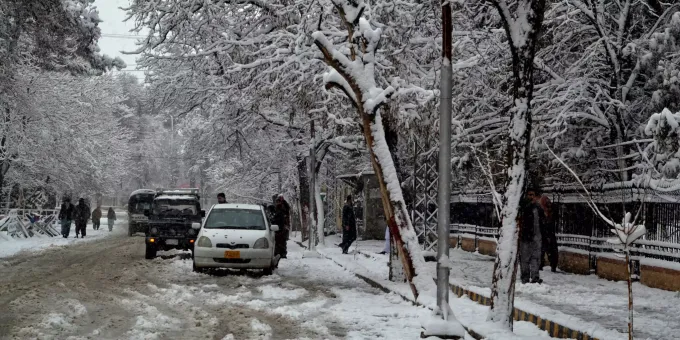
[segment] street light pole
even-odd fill
[[[438,203],[439,209],[438,213],[437,272],[437,304],[440,309],[445,320],[449,319],[447,314],[449,299],[449,262],[448,258],[449,252],[450,215],[451,149],[452,84],[452,69],[451,65],[452,53],[452,14],[450,2],[447,1],[442,7],[443,45],[442,51],[441,92],[440,108],[439,155]]]

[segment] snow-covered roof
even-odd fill
[[[156,193],[155,190],[149,189],[139,189],[134,191],[130,194],[130,198],[131,197],[135,195],[142,194],[154,194]]]
[[[262,207],[260,205],[252,204],[229,203],[228,203],[226,204],[217,204],[212,208],[215,209],[235,209],[254,210],[261,210]]]
[[[155,198],[156,199],[175,200],[197,200],[197,197],[192,195],[160,195]]]

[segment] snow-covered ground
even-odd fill
[[[517,284],[516,307],[575,329],[597,334],[600,339],[627,339],[627,288],[625,282],[614,282],[601,279],[594,275],[584,276],[561,272],[555,273],[543,270],[541,274],[544,281],[543,285]],[[680,326],[680,293],[660,290],[634,283],[635,313],[635,338],[661,340],[679,339]],[[493,266],[493,257],[467,252],[460,249],[450,249],[451,267],[451,283],[459,285],[478,293],[489,296]],[[340,251],[330,248],[324,251],[332,253],[332,258],[381,278],[387,280],[387,255],[376,254],[383,248],[383,241],[360,241],[353,246],[356,255],[335,256]],[[339,239],[330,238],[328,244],[338,243]]]
[[[87,225],[86,235],[85,238],[75,238],[75,224],[71,224],[71,230],[68,240],[61,237],[51,237],[40,235],[26,239],[12,239],[8,241],[4,241],[0,238],[0,258],[12,256],[22,252],[33,252],[43,250],[52,247],[66,246],[82,242],[88,242],[110,236],[113,234],[119,234],[127,232],[127,223],[115,224],[112,233],[108,229],[108,218],[102,218],[100,230],[93,230],[91,222]],[[57,226],[57,230],[60,231],[60,226]]]
[[[211,275],[193,273],[188,252],[161,252],[156,260],[144,260],[143,238],[115,235],[108,238],[61,248],[51,248],[39,253],[0,260],[0,305],[3,311],[0,315],[0,338],[79,339],[93,338],[110,339],[176,339],[199,338],[224,339],[419,339],[422,319],[430,315],[429,309],[415,306],[393,293],[387,294],[371,286],[329,260],[322,258],[303,258],[303,251],[295,243],[289,242],[289,258],[281,261],[280,266],[272,276],[263,276],[259,273],[217,272]]]

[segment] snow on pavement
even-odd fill
[[[0,239],[0,258],[9,257],[16,255],[23,252],[34,252],[53,247],[62,247],[84,242],[89,242],[114,235],[120,235],[126,232],[127,223],[115,224],[112,232],[108,232],[107,218],[101,218],[101,228],[98,230],[93,230],[91,223],[87,225],[86,235],[85,238],[75,238],[75,225],[72,224],[69,238],[65,239],[62,236],[52,237],[41,235],[26,239],[11,239],[7,241]],[[57,230],[60,231],[60,226],[56,226]]]
[[[430,311],[413,305],[395,294],[387,294],[369,285],[330,261],[322,258],[302,258],[302,249],[291,242],[289,246],[289,258],[282,261],[273,275],[265,276],[257,272],[219,271],[209,274],[193,273],[189,253],[175,251],[159,253],[159,258],[144,261],[144,246],[142,238],[131,238],[119,235],[62,249],[53,249],[0,269],[5,275],[0,275],[0,304],[7,313],[0,313],[0,338],[79,339],[165,339],[170,338],[257,339],[414,339],[420,336],[422,318],[429,315]]]
[[[517,307],[573,328],[597,334],[600,339],[627,339],[627,290],[626,283],[603,280],[594,275],[578,275],[561,272],[553,273],[545,269],[540,273],[544,281],[543,285],[517,284],[516,303]],[[680,328],[680,294],[648,287],[634,282],[635,330],[636,339],[668,340],[677,338]],[[451,269],[451,282],[489,297],[493,265],[493,257],[467,252],[453,247],[450,251]],[[365,268],[367,272],[376,273],[387,281],[387,255],[376,254],[383,248],[383,241],[359,241],[354,249],[360,251],[359,255],[351,256],[353,261]],[[326,241],[330,243],[337,241],[331,237]]]

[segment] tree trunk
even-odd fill
[[[299,180],[299,185],[300,221],[302,241],[306,240],[308,236],[307,233],[309,225],[308,224],[308,215],[310,206],[309,189],[309,182],[307,165],[306,158],[298,155],[297,160],[297,165]]]
[[[318,170],[315,170],[315,196],[314,198],[316,206],[315,213],[316,211],[316,228],[318,245],[325,245],[324,225],[325,227],[325,214],[324,207],[321,196],[321,185],[319,179],[319,174]]]
[[[493,2],[501,15],[509,43],[513,65],[513,107],[511,111],[507,155],[507,178],[501,204],[501,231],[498,243],[492,281],[491,308],[488,319],[502,325],[512,331],[515,288],[517,269],[519,230],[517,219],[526,179],[527,163],[529,157],[532,119],[531,114],[531,104],[533,93],[533,63],[545,9],[545,0],[524,0],[517,5],[517,19],[508,16],[506,0],[494,0]],[[532,29],[522,32],[524,36],[515,36],[513,32],[526,22]],[[531,11],[524,13],[518,13],[527,9]]]
[[[628,310],[629,314],[628,316],[629,320],[628,325],[628,339],[633,340],[634,338],[633,334],[634,334],[633,320],[634,316],[633,303],[632,280],[631,274],[632,274],[630,258],[630,253],[627,249],[625,258],[627,265],[627,275],[628,297]]]

